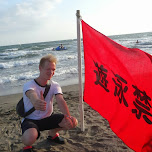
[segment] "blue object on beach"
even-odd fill
[[[55,48],[56,51],[67,50],[67,48],[65,47],[61,48],[59,45],[57,48]]]

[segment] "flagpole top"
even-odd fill
[[[81,10],[77,10],[76,13],[77,18],[81,18],[80,11]]]

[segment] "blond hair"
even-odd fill
[[[39,66],[43,67],[46,61],[50,62],[54,62],[56,65],[57,61],[57,60],[55,56],[51,54],[49,54],[47,55],[42,57],[40,61]]]

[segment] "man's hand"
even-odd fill
[[[40,99],[35,100],[34,104],[33,102],[34,105],[33,105],[36,110],[45,111],[46,109],[46,101],[45,101],[43,96],[43,92],[41,90],[40,95]]]
[[[65,115],[62,121],[61,122],[60,124],[59,122],[59,126],[66,130],[74,128],[78,125],[78,122],[76,118],[71,116],[67,116]]]
[[[70,129],[75,128],[78,124],[78,122],[76,118],[71,116],[65,116],[66,121],[66,125],[68,129]]]
[[[28,98],[29,98],[33,105],[36,110],[45,111],[46,109],[46,104],[47,104],[45,100],[44,99],[42,90],[40,93],[40,98],[38,98],[36,93],[32,90],[31,90],[26,93],[26,94]]]

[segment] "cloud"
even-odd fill
[[[15,30],[31,30],[39,28],[46,22],[48,18],[51,18],[51,11],[55,8],[57,4],[61,3],[62,0],[28,0],[26,1],[21,1],[21,2],[14,5],[12,3],[9,7],[8,5],[8,9],[4,11],[5,10],[1,11],[0,20],[0,32],[4,32],[2,33],[9,31],[9,30],[13,32]],[[5,7],[6,5],[6,0],[5,2]],[[0,1],[1,3],[4,1]]]
[[[45,17],[49,15],[49,13],[55,6],[55,4],[61,2],[61,0],[60,1],[58,0],[44,0],[46,1],[42,0],[29,0],[27,1],[16,5],[16,14],[17,16],[28,17],[34,16],[35,18],[39,17],[42,18],[40,17]]]

